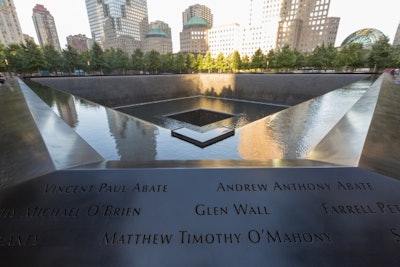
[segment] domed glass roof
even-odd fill
[[[374,29],[370,28],[366,28],[357,31],[348,36],[342,43],[341,46],[345,46],[350,44],[353,43],[357,43],[361,44],[366,48],[371,47],[379,38],[384,37],[384,35],[381,31]]]
[[[186,28],[201,27],[203,27],[208,28],[209,26],[207,22],[204,18],[198,17],[193,17],[183,26],[186,30]]]
[[[168,38],[168,36],[162,29],[154,28],[155,29],[150,29],[148,33],[147,32],[146,37],[159,37]]]

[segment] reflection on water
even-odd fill
[[[149,105],[135,106],[131,116],[98,105],[74,96],[32,83],[27,84],[90,145],[107,160],[124,160],[143,161],[166,160],[217,159],[250,159],[254,160],[277,159],[293,159],[304,158],[362,95],[371,84],[368,80],[355,83],[350,86],[329,93],[323,96],[283,110],[284,107],[220,99],[200,97],[154,103],[149,110]],[[161,115],[196,109],[201,108],[239,115],[233,119],[221,120],[220,124],[227,125],[236,128],[235,136],[226,139],[203,149],[171,136],[170,130],[181,126],[179,122],[167,119]],[[280,110],[282,111],[266,116]]]
[[[232,117],[222,120],[210,127],[214,128],[217,127],[238,128],[269,115],[285,109],[287,107],[282,106],[246,101],[242,101],[216,98],[212,97],[196,96],[197,97],[192,97],[159,102],[131,106],[117,109],[122,112],[147,121],[168,129],[172,130],[183,127],[192,128],[194,126],[165,116],[188,111],[201,109],[235,115]]]
[[[363,80],[298,105],[287,109],[245,127],[239,132],[240,136],[240,141],[238,148],[243,159],[263,160],[280,158],[289,159],[300,159],[305,158],[308,154],[323,138],[361,97],[372,84],[371,80]]]

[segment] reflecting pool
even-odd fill
[[[185,120],[177,118],[177,114],[199,110],[203,110],[216,112],[228,115],[216,121],[212,128],[217,126],[230,128],[234,129],[239,128],[247,124],[287,108],[287,106],[278,105],[274,105],[266,103],[216,98],[216,97],[195,96],[193,97],[169,100],[130,106],[116,109],[117,110],[152,123],[171,130],[183,127],[194,128],[197,123],[189,123],[190,117]],[[212,123],[207,123],[205,126]]]
[[[160,160],[242,159],[257,160],[292,158],[297,159],[305,158],[312,150],[362,96],[371,85],[373,80],[363,80],[292,107],[273,105],[266,103],[248,102],[244,101],[196,96],[183,99],[176,99],[125,107],[121,107],[116,110],[110,109],[80,98],[30,82],[27,85],[59,116],[71,127],[90,145],[107,160],[149,161]],[[171,136],[171,130],[182,127],[188,127],[200,131],[206,131],[219,126],[235,128],[235,135],[204,148],[199,147]],[[188,123],[168,117],[168,115],[198,109],[204,109],[234,115],[204,126],[193,126]]]

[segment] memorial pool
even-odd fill
[[[265,103],[199,96],[161,101],[111,109],[72,95],[33,83],[28,84],[44,101],[90,145],[107,160],[131,160],[138,161],[226,159],[232,160],[251,159],[264,160],[277,158],[304,158],[322,139],[327,133],[360,98],[371,85],[373,81],[369,78],[354,83],[292,107]],[[222,126],[235,129],[235,135],[207,147],[201,148],[171,136],[171,130],[183,127],[203,132]],[[201,127],[195,126],[166,117],[168,115],[190,110],[201,108],[231,114],[235,116]]]

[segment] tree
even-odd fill
[[[85,51],[80,54],[80,60],[83,64],[83,68],[87,73],[91,73],[91,51],[89,50],[90,51]]]
[[[244,70],[250,69],[250,59],[248,55],[244,55],[241,60],[241,69],[246,69]]]
[[[40,73],[40,70],[46,67],[46,64],[44,58],[43,53],[39,46],[37,45],[32,41],[27,40],[25,45],[22,45],[22,46],[24,50],[24,56],[26,60],[25,63],[26,63],[26,67],[29,72],[33,73],[35,72]]]
[[[369,65],[375,69],[373,70],[381,70],[390,66],[392,66],[395,64],[394,55],[394,51],[393,47],[389,43],[389,38],[386,36],[384,36],[380,38],[372,45],[372,48],[369,53],[368,58]]]
[[[239,53],[236,49],[231,56],[230,59],[230,66],[229,66],[231,70],[235,72],[239,70],[241,67],[241,58]]]
[[[208,51],[205,56],[203,62],[203,68],[208,71],[209,74],[212,70],[213,70],[215,65],[214,66],[214,61],[211,55],[211,53],[212,52]]]
[[[197,63],[195,55],[191,53],[188,53],[186,56],[186,65],[189,71],[187,72],[193,72],[191,71],[197,70]]]
[[[175,57],[175,66],[176,70],[178,70],[181,74],[182,72],[182,70],[186,69],[186,59],[183,53],[182,52],[178,52]]]
[[[321,46],[317,46],[313,51],[309,57],[309,64],[314,67],[318,69],[323,69],[325,70],[329,68],[333,68],[335,59],[337,56],[337,52],[332,43],[327,48],[323,43]]]
[[[204,58],[202,54],[198,54],[196,58],[197,65],[197,69],[199,70],[200,73],[203,70],[205,70],[204,65]]]
[[[302,53],[296,49],[294,51],[293,49],[294,63],[293,68],[299,68],[305,65],[306,63],[306,55],[303,53]]]
[[[356,69],[365,65],[365,52],[363,48],[363,45],[358,43],[351,43],[340,50],[336,59],[335,65],[338,66],[344,66],[345,68],[349,68],[352,72]]]
[[[163,71],[164,72],[170,72],[174,70],[175,68],[174,64],[175,64],[174,60],[174,56],[173,53],[169,52],[166,54],[161,55],[161,68]]]
[[[132,65],[133,70],[139,71],[143,71],[145,68],[144,54],[139,48],[135,50],[131,57]]]
[[[217,57],[215,61],[215,66],[219,73],[224,72],[226,71],[227,67],[227,66],[224,55],[222,52],[220,52]]]
[[[110,48],[105,51],[104,56],[105,61],[105,65],[108,71],[111,73],[125,74],[126,69],[129,67],[129,56],[126,52],[119,48],[118,49]]]
[[[276,59],[276,54],[272,48],[271,50],[269,50],[266,56],[266,59],[267,71],[271,68],[275,68],[277,64]]]
[[[117,57],[119,60],[119,66],[118,66],[121,71],[124,76],[126,72],[126,70],[130,68],[130,64],[129,55],[127,52],[122,50],[123,49],[118,48],[117,51]]]
[[[251,68],[256,69],[265,69],[266,67],[266,59],[261,49],[262,48],[260,48],[256,50],[251,59]]]
[[[0,71],[2,71],[4,72],[8,70],[8,62],[6,52],[6,46],[5,48],[4,44],[0,44]]]
[[[50,73],[56,73],[56,74],[61,70],[63,62],[61,54],[58,50],[57,51],[53,45],[45,45],[43,48],[43,52],[45,63],[46,61],[46,66]]]
[[[100,74],[103,74],[103,70],[105,67],[106,66],[105,61],[104,52],[100,45],[96,42],[95,42],[91,50],[91,59],[90,63],[91,67],[92,70],[100,72]]]
[[[159,52],[154,50],[151,51],[145,54],[145,64],[150,72],[157,73],[158,73],[158,71],[161,67],[161,57]]]
[[[277,68],[282,68],[286,70],[289,69],[293,69],[296,65],[296,55],[293,50],[288,46],[290,45],[286,45],[276,53],[276,62]]]
[[[80,58],[79,54],[76,49],[68,45],[66,50],[65,48],[62,52],[63,58],[64,58],[65,68],[69,74],[74,73],[75,69],[79,69],[82,65],[81,61],[80,63],[81,58]]]
[[[7,47],[6,52],[6,57],[8,65],[8,70],[15,73],[22,73],[26,71],[26,66],[25,62],[26,60],[24,56],[24,50],[22,46],[17,44],[11,44]]]

